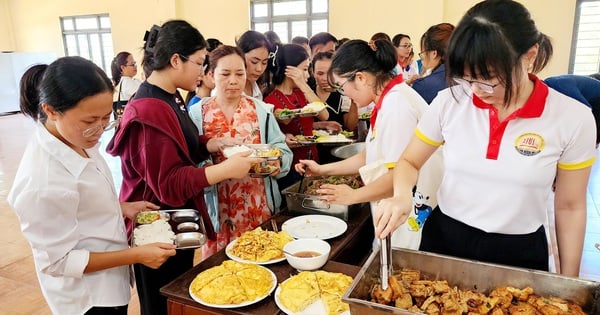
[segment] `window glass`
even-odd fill
[[[253,15],[254,13],[254,17],[267,17],[268,15],[268,4],[264,3],[257,3],[259,4],[254,4],[253,9],[254,7]]]
[[[277,22],[273,23],[273,31],[279,36],[281,40],[284,44],[289,42],[288,33],[288,23],[286,22]]]
[[[108,16],[103,16],[101,17],[100,18],[100,28],[105,29],[110,29],[111,27],[111,25],[110,20]]]
[[[313,0],[312,3],[312,13],[327,13],[328,11],[328,0]]]
[[[83,30],[98,29],[98,21],[96,17],[87,17],[85,18],[76,18],[75,21],[76,29],[79,30]]]
[[[594,73],[600,72],[600,22],[600,1],[580,1],[578,3],[579,23],[575,27],[574,38],[576,38],[574,53],[572,60],[572,74],[587,75]]]
[[[328,0],[250,0],[251,12],[252,12],[251,23],[253,30],[263,33],[267,31],[273,31],[277,33],[283,43],[289,43],[294,36],[301,36],[309,38],[314,34],[328,31]]]
[[[110,64],[114,56],[113,47],[110,18],[108,14],[100,14],[98,15],[74,16],[60,18],[62,27],[63,41],[66,56],[80,56],[90,60],[100,67],[110,76]]]
[[[74,30],[74,26],[73,21],[72,19],[64,19],[62,24],[63,28],[63,30],[67,31],[71,31]]]
[[[273,2],[273,15],[291,15],[306,14],[306,1],[288,1],[284,2]]]
[[[254,28],[254,30],[258,32],[263,33],[270,30],[269,25],[269,23],[255,23]]]
[[[293,21],[291,24],[291,29],[292,29],[291,33],[291,37],[293,38],[297,36],[302,36],[306,37],[307,31],[307,21]]]
[[[327,32],[328,30],[328,20],[324,19],[320,20],[313,20],[312,23],[312,31],[311,36],[320,32]]]

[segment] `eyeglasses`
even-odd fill
[[[125,66],[135,67],[138,65],[136,64],[138,63],[134,62],[131,64],[125,64]]]
[[[356,71],[355,71],[341,84],[334,84],[333,88],[337,90],[340,94],[344,95],[344,85],[350,81],[353,81],[356,75]]]
[[[413,47],[413,45],[411,44],[402,44],[404,45],[400,45],[397,47],[408,48],[409,48],[409,49]]]
[[[453,78],[453,81],[459,85],[463,86],[463,88],[468,89],[472,89],[473,86],[477,87],[477,88],[486,93],[490,94],[494,92],[494,88],[500,84],[501,83],[492,84],[494,85],[481,82],[471,80],[467,80],[462,78]]]
[[[424,54],[430,51],[428,50],[424,50],[426,51],[419,52],[418,55],[420,59],[423,59],[423,54]]]
[[[120,120],[121,119],[117,119],[104,124],[100,124],[93,127],[91,127],[83,131],[82,136],[86,138],[96,135],[100,131],[102,130],[102,132],[110,130],[114,128],[119,124]]]
[[[186,61],[190,61],[195,64],[203,68],[204,70],[204,65],[203,63],[199,63],[190,59],[190,58],[181,54],[177,54],[181,57],[180,58]]]

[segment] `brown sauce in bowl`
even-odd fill
[[[303,258],[307,258],[316,257],[321,255],[321,253],[313,251],[302,251],[292,254],[296,257]]]

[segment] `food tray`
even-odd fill
[[[296,117],[299,113],[301,109],[289,109],[285,108],[279,115],[275,115],[277,119],[284,120],[290,119]]]
[[[392,253],[392,265],[397,272],[403,268],[420,270],[422,277],[431,280],[447,280],[450,286],[457,286],[462,289],[468,289],[479,292],[488,293],[495,288],[501,286],[512,286],[518,288],[531,287],[537,295],[546,296],[553,296],[570,300],[580,305],[587,314],[600,314],[600,283],[546,272],[485,263],[407,249],[393,248]],[[409,311],[369,301],[371,288],[379,282],[380,259],[378,250],[375,250],[361,269],[350,287],[341,299],[350,305],[351,314],[416,314]]]
[[[310,195],[304,193],[305,188],[313,181],[327,177],[329,176],[315,176],[311,177],[307,177],[301,182],[296,182],[282,191],[285,196],[288,210],[293,213],[300,214],[322,214],[334,216],[348,222],[349,213],[359,209],[362,205],[361,203],[352,205],[326,204],[324,201],[320,200],[318,195]],[[301,183],[303,188],[299,190]]]
[[[194,249],[203,246],[207,241],[205,228],[199,212],[194,209],[173,209],[171,210],[147,211],[145,213],[159,213],[163,220],[166,220],[169,224],[175,236],[174,244],[176,245],[177,249]],[[139,212],[134,221],[134,234],[135,232],[135,228],[144,224],[138,223],[138,217],[144,212]],[[134,241],[135,237],[132,237],[132,246],[135,246]]]
[[[250,150],[255,152],[249,156],[253,157],[259,157],[263,158],[268,161],[271,160],[277,160],[281,158],[281,151],[275,152],[276,147],[270,144],[242,144],[244,145],[226,146],[222,151],[224,156],[227,158],[237,153]]]
[[[262,165],[258,168],[258,172],[255,168],[255,166],[251,167],[248,173],[250,177],[257,178],[263,178],[269,176],[275,172],[279,170],[279,168],[273,165],[265,164],[266,165]]]

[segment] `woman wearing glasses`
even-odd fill
[[[421,52],[418,54],[423,66],[426,70],[428,74],[413,81],[412,87],[430,104],[440,91],[447,87],[445,62],[446,58],[446,49],[451,35],[454,28],[453,24],[445,23],[441,23],[430,27],[421,38]]]
[[[443,144],[445,172],[438,195],[439,207],[433,211],[424,226],[420,249],[474,260],[542,270],[549,269],[548,243],[543,226],[547,219],[547,204],[555,181],[555,216],[562,274],[578,277],[586,222],[586,189],[591,167],[596,155],[594,117],[586,106],[549,88],[527,69],[535,73],[545,66],[551,55],[551,45],[545,35],[538,31],[527,9],[516,1],[490,0],[481,2],[469,10],[456,27],[448,46],[447,72],[459,84],[440,92],[420,122],[413,138],[394,168],[394,197],[383,201],[380,205],[384,210],[375,219],[378,237],[384,237],[396,228],[411,209],[411,190],[422,165],[437,148]],[[395,214],[392,218],[384,214]]]
[[[209,151],[214,152],[221,144],[221,140],[202,137],[185,109],[185,104],[177,90],[182,89],[189,91],[194,90],[203,74],[203,65],[207,51],[207,43],[197,29],[185,21],[174,20],[152,29],[144,46],[144,63],[152,71],[128,105],[115,135],[107,149],[108,153],[121,157],[123,177],[120,195],[120,200],[148,200],[160,205],[164,209],[186,208],[199,210],[207,231],[207,238],[215,239],[215,233],[204,201],[204,188],[226,179],[246,177],[252,164],[259,163],[261,159],[247,157],[249,152],[239,153],[219,164],[206,167],[197,167],[198,163],[207,159]],[[135,265],[137,288],[142,314],[166,314],[166,298],[159,293],[160,288],[193,266],[194,250],[178,250],[176,255],[167,260],[158,270],[152,270],[143,266]]]
[[[103,131],[115,126],[110,123],[113,86],[102,70],[91,62],[79,57],[63,57],[48,65],[36,65],[26,71],[21,80],[21,111],[38,123],[36,131],[23,156],[7,201],[18,215],[24,235],[30,243],[41,288],[52,313],[59,314],[126,314],[130,296],[129,264],[139,263],[156,269],[170,256],[175,254],[174,244],[156,244],[129,248],[122,216],[133,218],[140,210],[159,209],[156,205],[144,201],[119,203],[110,170],[98,150],[98,144]]]
[[[372,101],[376,104],[372,112],[370,128],[367,135],[365,150],[345,160],[321,165],[311,160],[301,159],[295,166],[296,170],[309,176],[318,175],[350,175],[358,173],[360,168],[369,164],[368,169],[380,161],[391,167],[398,158],[408,143],[420,117],[428,107],[424,100],[404,82],[401,75],[394,76],[393,71],[397,63],[397,55],[393,44],[386,40],[376,40],[372,43],[360,40],[347,41],[334,55],[329,73],[330,80],[339,92],[350,97],[360,107],[368,106]],[[390,172],[387,173],[357,190],[345,185],[324,185],[317,191],[327,203],[346,205],[370,201],[372,212],[377,212],[376,201],[392,195],[392,177]],[[435,195],[439,178],[435,175],[425,175],[416,190],[429,198],[429,205],[435,206]],[[416,247],[415,243],[409,243],[407,237],[403,237],[399,234],[392,237],[392,245],[402,247]],[[430,162],[433,172],[434,166],[439,167],[439,159]]]
[[[123,50],[116,55],[111,64],[111,68],[112,80],[115,87],[113,102],[118,102],[125,105],[135,93],[141,84],[142,82],[134,77],[137,73],[137,65],[133,57],[133,55]],[[115,108],[115,112],[119,118],[122,114],[123,108]]]
[[[419,73],[419,67],[417,61],[413,60],[414,56],[413,46],[411,40],[409,36],[405,34],[397,34],[392,38],[392,42],[395,48],[398,55],[398,65],[401,69],[401,73],[405,82],[410,85],[418,77]]]

